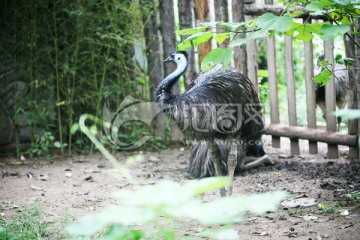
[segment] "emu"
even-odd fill
[[[244,161],[245,155],[249,146],[249,142],[259,140],[264,131],[264,124],[262,119],[261,108],[258,97],[253,85],[249,79],[234,69],[230,68],[223,70],[221,65],[217,65],[216,67],[209,71],[198,74],[189,85],[185,93],[181,95],[175,95],[171,93],[171,89],[181,76],[186,70],[188,65],[188,56],[185,51],[173,52],[164,62],[171,62],[176,64],[176,70],[161,81],[157,88],[155,98],[160,108],[165,114],[169,116],[182,131],[188,133],[194,140],[206,142],[210,158],[214,164],[216,175],[219,176],[224,175],[221,158],[221,154],[226,154],[227,162],[226,171],[230,177],[231,183],[227,190],[224,188],[220,190],[220,196],[232,195],[232,189],[234,173],[236,166],[243,168],[248,166]],[[220,148],[226,150],[225,152],[220,150]]]
[[[347,88],[349,81],[347,71],[345,66],[341,64],[335,64],[334,68],[335,82],[336,101],[336,105],[339,109],[343,109],[345,106],[347,102]],[[322,86],[318,83],[315,84],[315,89],[316,103],[320,108],[323,114],[323,117],[326,121],[326,116],[325,93],[325,86]],[[315,75],[317,75],[325,69],[321,68],[317,68],[315,72]],[[342,120],[341,117],[337,117],[338,126],[338,130],[340,129],[340,125]],[[320,55],[318,59],[318,61],[323,61],[324,59],[324,55]]]

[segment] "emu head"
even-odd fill
[[[164,61],[165,62],[171,62],[175,63],[178,67],[185,66],[186,68],[188,60],[188,55],[186,51],[177,51],[179,52],[174,52],[169,55]]]

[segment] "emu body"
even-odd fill
[[[182,131],[187,133],[193,138],[200,141],[204,141],[208,150],[209,158],[213,161],[216,174],[218,176],[228,173],[231,180],[233,179],[236,166],[242,167],[246,166],[244,160],[246,152],[249,147],[248,142],[260,139],[264,129],[259,99],[253,85],[249,79],[235,70],[230,68],[223,70],[220,65],[207,72],[201,73],[196,76],[184,94],[180,95],[173,95],[170,90],[174,84],[185,71],[187,67],[188,61],[186,52],[177,52],[170,55],[165,61],[174,62],[177,66],[176,70],[164,79],[159,85],[156,92],[156,100],[161,109],[167,114]],[[225,167],[227,171],[223,171],[222,159],[221,155],[226,155],[227,163]],[[232,184],[228,189],[227,194],[231,195],[232,191]],[[226,189],[221,189],[221,196],[226,195]]]

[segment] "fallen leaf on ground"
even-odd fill
[[[317,220],[318,218],[318,217],[311,215],[307,215],[303,216],[303,217],[305,221]]]
[[[253,235],[260,236],[268,236],[271,234],[269,232],[265,231],[263,232],[252,232]]]
[[[11,161],[11,164],[14,165],[23,165],[24,163],[24,161]]]
[[[92,176],[88,176],[90,177],[86,177],[85,180],[90,182],[94,182],[94,180]]]
[[[281,205],[285,207],[292,208],[303,206],[301,207],[307,207],[312,206],[317,204],[317,200],[313,198],[299,198],[295,199],[287,199],[281,202]]]
[[[42,181],[47,181],[48,177],[48,175],[46,174],[40,174],[40,177],[38,179]]]
[[[42,191],[43,189],[43,188],[33,185],[32,186],[31,184],[30,189],[35,190]]]
[[[338,229],[344,229],[354,226],[351,222],[350,224],[346,225],[343,226]]]
[[[159,158],[154,156],[150,156],[148,160],[151,162],[158,162],[161,160]]]
[[[84,170],[84,173],[100,173],[100,171],[92,169],[88,169]]]
[[[348,216],[349,215],[349,211],[347,210],[342,210],[340,214],[342,216]]]

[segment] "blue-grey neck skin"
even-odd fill
[[[188,64],[187,59],[185,61],[177,62],[177,66],[176,70],[166,77],[159,85],[157,89],[156,96],[160,95],[162,93],[171,93],[171,91],[170,91],[173,86],[179,78],[186,70]]]

